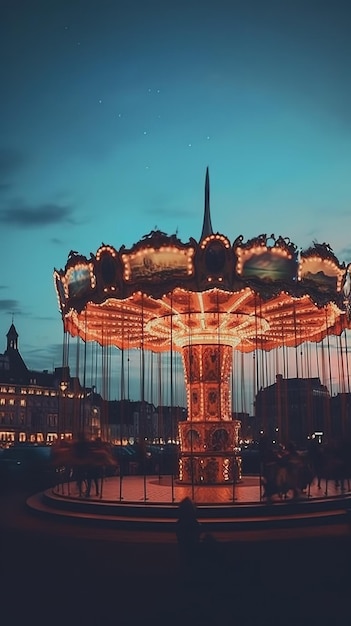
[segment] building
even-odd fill
[[[186,408],[181,406],[176,406],[160,405],[157,407],[158,425],[157,436],[161,442],[172,443],[178,443],[178,427],[179,423],[188,421],[187,420],[188,413]]]
[[[322,384],[319,378],[294,378],[284,379],[282,375],[278,374],[275,383],[265,388],[261,388],[255,398],[255,414],[261,425],[261,433],[268,441],[279,443],[284,445],[292,441],[299,445],[306,445],[307,439],[314,436],[323,437],[328,440],[331,436],[330,405],[330,394],[326,386]]]
[[[260,437],[261,423],[259,419],[255,416],[253,416],[246,412],[232,412],[232,419],[240,422],[239,439],[239,443],[251,444],[258,441]]]
[[[334,440],[346,439],[350,441],[351,439],[351,393],[339,393],[332,397],[330,401],[331,405],[331,435]]]
[[[19,351],[19,336],[13,322],[7,334],[7,343],[5,352],[0,355],[0,445],[5,445],[12,442],[50,442],[59,437],[72,437],[83,430],[93,436],[100,435],[100,411],[98,403],[92,389],[83,389],[78,378],[71,376],[69,367],[60,367],[51,372],[47,370],[41,371],[36,371],[28,369]]]
[[[173,407],[167,406],[161,406],[155,407],[154,404],[144,401],[132,401],[128,399],[118,400],[108,402],[108,437],[110,441],[117,443],[126,443],[132,440],[146,439],[150,442],[159,443],[176,442],[178,438],[178,422],[186,420],[187,412],[184,407],[177,406]]]
[[[178,423],[185,420],[187,413],[184,407],[155,406],[147,401],[118,400],[114,401],[106,401],[92,388],[83,388],[78,377],[72,376],[68,366],[55,368],[53,372],[29,370],[19,351],[19,337],[15,326],[11,323],[7,336],[6,350],[0,356],[0,446],[16,442],[37,442],[50,443],[58,437],[69,438],[77,436],[81,432],[92,438],[99,436],[116,443],[145,439],[151,442],[175,442],[178,437]]]

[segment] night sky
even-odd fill
[[[2,0],[0,4],[1,89],[0,110],[0,221],[1,244],[0,309],[0,353],[6,348],[6,333],[13,319],[20,336],[19,348],[29,368],[43,370],[62,365],[62,326],[52,279],[54,268],[64,268],[70,249],[88,256],[104,242],[118,248],[124,243],[128,248],[155,227],[169,234],[178,233],[180,240],[199,239],[202,226],[206,166],[210,169],[212,225],[215,231],[227,235],[231,242],[241,233],[246,240],[263,233],[287,236],[299,247],[306,248],[314,241],[329,243],[340,261],[351,261],[350,215],[351,211],[351,3],[347,0],[212,0],[163,1],[135,0]]]

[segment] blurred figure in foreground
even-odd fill
[[[176,532],[179,549],[180,563],[182,567],[188,568],[192,568],[198,560],[200,550],[201,526],[197,519],[195,505],[189,497],[186,497],[180,502],[178,512],[179,510],[178,519],[176,525]]]

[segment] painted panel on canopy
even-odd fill
[[[79,297],[90,290],[91,286],[91,274],[89,265],[84,265],[80,264],[80,265],[69,269],[66,273],[66,281],[68,288],[69,293],[69,297]]]
[[[193,249],[181,250],[175,247],[169,247],[165,248],[155,249],[148,248],[140,250],[136,253],[123,254],[122,258],[124,265],[124,276],[127,281],[135,283],[139,281],[158,282],[177,279],[183,279],[188,277],[193,274],[192,257],[193,253]]]
[[[314,282],[320,291],[329,291],[338,289],[341,278],[342,272],[338,269],[336,265],[329,261],[316,257],[307,257],[301,259],[301,266],[299,274],[301,280],[308,280]]]
[[[58,298],[60,303],[60,306],[61,310],[64,305],[66,300],[66,296],[63,284],[62,285],[62,280],[58,273],[56,273],[55,276],[55,286]]]
[[[287,255],[285,251],[280,252],[277,248],[258,250],[257,249],[245,250],[238,250],[239,255],[239,259],[241,266],[240,275],[245,278],[255,278],[267,281],[295,280],[297,272],[297,260],[296,256]]]

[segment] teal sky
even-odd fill
[[[299,247],[306,248],[314,241],[329,243],[340,261],[351,261],[350,215],[351,211],[351,38],[351,4],[346,0],[244,0],[130,1],[84,0],[2,0],[0,20],[1,80],[0,117],[0,331],[6,348],[6,333],[13,318],[20,337],[20,350],[28,366],[39,370],[61,365],[62,326],[52,279],[53,270],[63,268],[72,249],[88,256],[103,242],[117,247],[130,246],[155,227],[170,234],[177,232],[182,241],[201,236],[206,165],[210,170],[212,223],[215,231],[225,234],[233,242],[240,233],[247,240],[263,232],[288,237]]]

